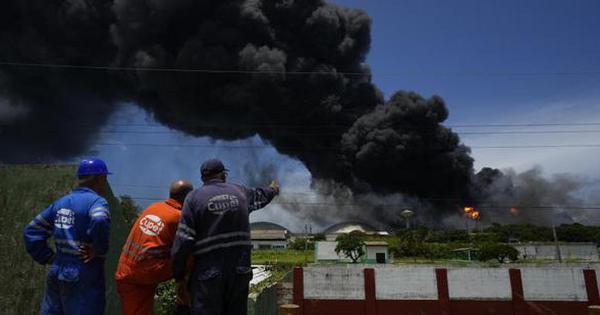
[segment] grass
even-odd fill
[[[4,254],[0,255],[0,283],[5,284],[0,287],[0,308],[4,314],[32,314],[37,313],[45,283],[47,268],[35,263],[25,252],[22,233],[24,228],[34,217],[54,200],[68,192],[74,186],[73,173],[75,168],[67,166],[0,166],[0,214],[2,218],[0,222],[0,251]]]
[[[25,252],[22,233],[24,228],[31,220],[51,203],[58,198],[69,192],[75,185],[74,175],[76,168],[71,166],[23,165],[1,165],[0,170],[0,223],[0,252],[0,284],[0,314],[34,314],[38,313],[46,279],[47,267],[36,264]],[[111,237],[111,248],[108,254],[105,273],[107,286],[107,314],[116,314],[119,308],[113,278],[115,268],[122,245],[128,232],[128,228],[120,212],[115,198],[110,194],[108,200],[110,204],[112,216]]]
[[[252,255],[252,264],[265,265],[271,265],[271,277],[250,288],[251,293],[257,293],[259,292],[273,283],[281,281],[284,278],[292,271],[295,266],[303,266],[314,261],[314,251],[312,250],[301,251],[291,250],[253,250]]]
[[[289,250],[253,250],[252,255],[252,264],[269,265],[277,265],[279,264],[296,266],[294,265],[303,265],[314,262],[314,251],[312,250],[301,251]]]

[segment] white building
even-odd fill
[[[365,254],[363,262],[368,263],[376,263],[380,264],[389,262],[389,258],[388,243],[384,241],[366,241],[365,244]]]
[[[289,231],[285,228],[279,225],[273,223],[267,222],[255,222],[257,223],[252,223],[250,227],[251,231],[251,240],[253,248],[258,250],[263,249],[286,249],[288,246]]]
[[[319,241],[315,243],[315,263],[350,263],[353,261],[349,258],[345,257],[343,253],[336,253],[335,249],[338,243],[334,241]],[[359,259],[360,263],[387,263],[391,260],[389,258],[388,243],[381,241],[366,241],[364,247],[365,255]]]
[[[597,246],[595,243],[560,243],[559,245],[561,257],[563,259],[570,259],[594,261],[599,261]],[[520,243],[514,244],[510,244],[515,247],[520,253],[519,258],[524,259],[557,259],[556,245],[553,243]]]

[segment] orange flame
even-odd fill
[[[475,211],[475,208],[473,207],[464,207],[464,212],[468,214],[469,213],[471,213]]]
[[[471,212],[471,218],[474,220],[476,220],[480,218],[480,212],[475,210]]]

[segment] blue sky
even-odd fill
[[[600,63],[600,0],[559,1],[555,0],[509,0],[497,1],[463,0],[452,1],[432,0],[391,1],[341,0],[335,3],[365,9],[373,20],[371,51],[367,60],[372,69],[374,80],[388,98],[396,89],[413,90],[427,96],[437,94],[445,99],[450,110],[448,125],[508,123],[580,123],[600,121],[600,74]],[[139,197],[164,198],[169,181],[179,178],[189,178],[199,185],[198,168],[203,159],[220,156],[232,171],[231,179],[242,183],[248,179],[247,169],[258,168],[270,163],[278,164],[278,175],[288,192],[310,193],[310,175],[299,161],[279,155],[274,149],[265,149],[255,152],[205,147],[215,142],[206,138],[193,138],[160,126],[117,127],[117,130],[149,130],[159,132],[153,135],[119,134],[103,134],[100,143],[124,143],[119,146],[98,146],[94,148],[99,156],[107,159],[115,174],[111,179],[116,194],[128,194]],[[597,138],[600,133],[585,133],[513,134],[506,135],[462,134],[463,142],[472,147],[477,168],[487,166],[525,170],[534,166],[542,166],[547,174],[568,172],[596,178],[600,172],[596,157],[600,148],[484,149],[480,146],[579,144],[600,143]],[[455,127],[459,133],[489,131],[566,131],[600,129],[600,126],[565,125],[541,127]],[[134,105],[124,104],[112,119],[111,124],[155,124],[152,117]],[[252,220],[272,220],[297,230],[302,229],[303,222],[297,215],[283,211],[275,206],[253,215]],[[126,143],[172,143],[201,146],[184,148],[154,147],[132,147]],[[236,141],[243,144],[259,143],[262,139],[253,138]],[[147,205],[152,200],[138,199],[141,205]],[[259,165],[252,164],[257,155],[261,157]],[[104,131],[115,130],[114,126],[106,126]]]
[[[367,61],[372,67],[375,81],[388,96],[398,89],[409,89],[418,91],[426,95],[435,94],[442,95],[450,105],[452,112],[451,121],[491,120],[485,116],[516,110],[526,105],[531,110],[536,102],[561,97],[577,97],[598,91],[600,76],[524,75],[534,73],[573,72],[600,70],[600,2],[593,0],[559,1],[553,0],[514,0],[492,1],[468,0],[448,1],[434,0],[384,1],[341,0],[342,4],[365,9],[372,18],[372,49]]]

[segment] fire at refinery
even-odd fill
[[[481,213],[475,207],[469,206],[467,206],[463,208],[465,217],[474,220],[479,220],[481,216]]]

